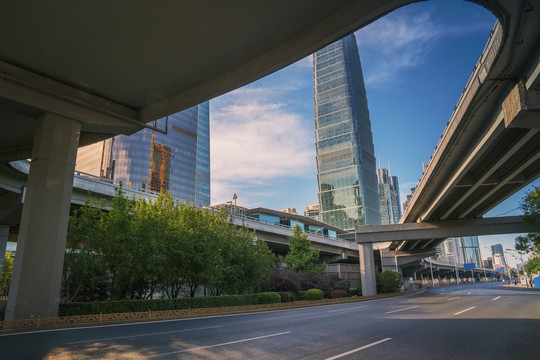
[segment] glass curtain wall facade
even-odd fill
[[[483,265],[480,255],[479,245],[477,236],[470,236],[458,238],[460,245],[461,249],[460,256],[462,257],[462,261],[459,263],[474,263],[477,268],[481,268]]]
[[[436,247],[436,251],[438,259],[445,262],[462,264],[467,263],[474,263],[477,268],[481,268],[483,265],[480,255],[479,243],[477,236],[471,236],[467,237],[460,237],[447,239]]]
[[[374,151],[369,113],[360,60],[356,43],[355,36],[352,34],[315,53],[313,57],[316,148],[318,175],[320,211],[321,221],[352,232],[357,225],[368,224],[380,224],[379,202]]]
[[[389,176],[389,170],[381,168],[377,169],[377,173],[379,196],[379,202],[381,218],[381,225],[398,224],[401,217],[401,211],[398,180],[396,176]]]
[[[496,244],[491,246],[493,263],[494,263],[494,267],[505,267],[506,265],[505,257],[503,248],[501,244]]]
[[[123,186],[133,188],[158,192],[169,191],[173,196],[182,201],[188,201],[197,205],[204,206],[210,205],[210,156],[209,133],[209,103],[204,103],[169,116],[167,120],[163,118],[155,122],[156,128],[163,129],[167,126],[167,133],[165,134],[148,129],[144,129],[132,135],[119,135],[101,142],[80,148],[77,157],[76,170],[98,176],[104,177],[117,182],[122,182]]]

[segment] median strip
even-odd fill
[[[386,338],[381,340],[380,340],[370,344],[357,348],[341,354],[325,359],[326,360],[334,360],[351,354],[368,348],[379,344],[385,342],[389,340],[391,340],[391,338]]]
[[[473,307],[471,307],[469,308],[456,313],[454,313],[454,315],[458,315],[471,310],[476,308],[475,307],[474,305]]]
[[[272,337],[279,336],[291,333],[291,331],[286,331],[288,332],[284,332],[273,334],[267,335],[251,338],[222,343],[211,345],[198,347],[187,349],[176,351],[165,353],[150,355],[146,357],[149,358],[169,355],[176,354],[193,351],[197,351],[199,350],[217,347],[229,345],[240,343],[257,340]]]

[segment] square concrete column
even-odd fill
[[[2,270],[5,257],[7,242],[9,235],[9,226],[7,225],[0,225],[0,280],[2,276]]]
[[[376,288],[375,265],[374,257],[373,252],[373,243],[358,243],[359,250],[360,268],[362,288],[362,296],[368,296],[377,294]]]
[[[13,273],[6,310],[6,320],[10,320],[37,317],[57,317],[69,214],[73,183],[73,177],[81,124],[73,120],[48,113],[38,119],[34,140],[32,156],[20,226]]]

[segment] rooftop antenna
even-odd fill
[[[380,153],[378,153],[378,158],[379,166],[379,170],[381,168],[380,155]]]
[[[389,177],[391,177],[391,175],[390,162],[388,159],[388,167],[389,173]]]

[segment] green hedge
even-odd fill
[[[319,300],[324,298],[324,293],[322,290],[316,289],[310,289],[306,291],[302,291],[295,293],[296,300]]]
[[[170,310],[221,307],[276,303],[281,303],[281,296],[277,293],[266,292],[268,293],[206,297],[186,298],[164,299],[136,300],[99,301],[93,302],[78,302],[60,303],[59,308],[59,316],[87,315],[88,314],[137,312],[166,310]]]

